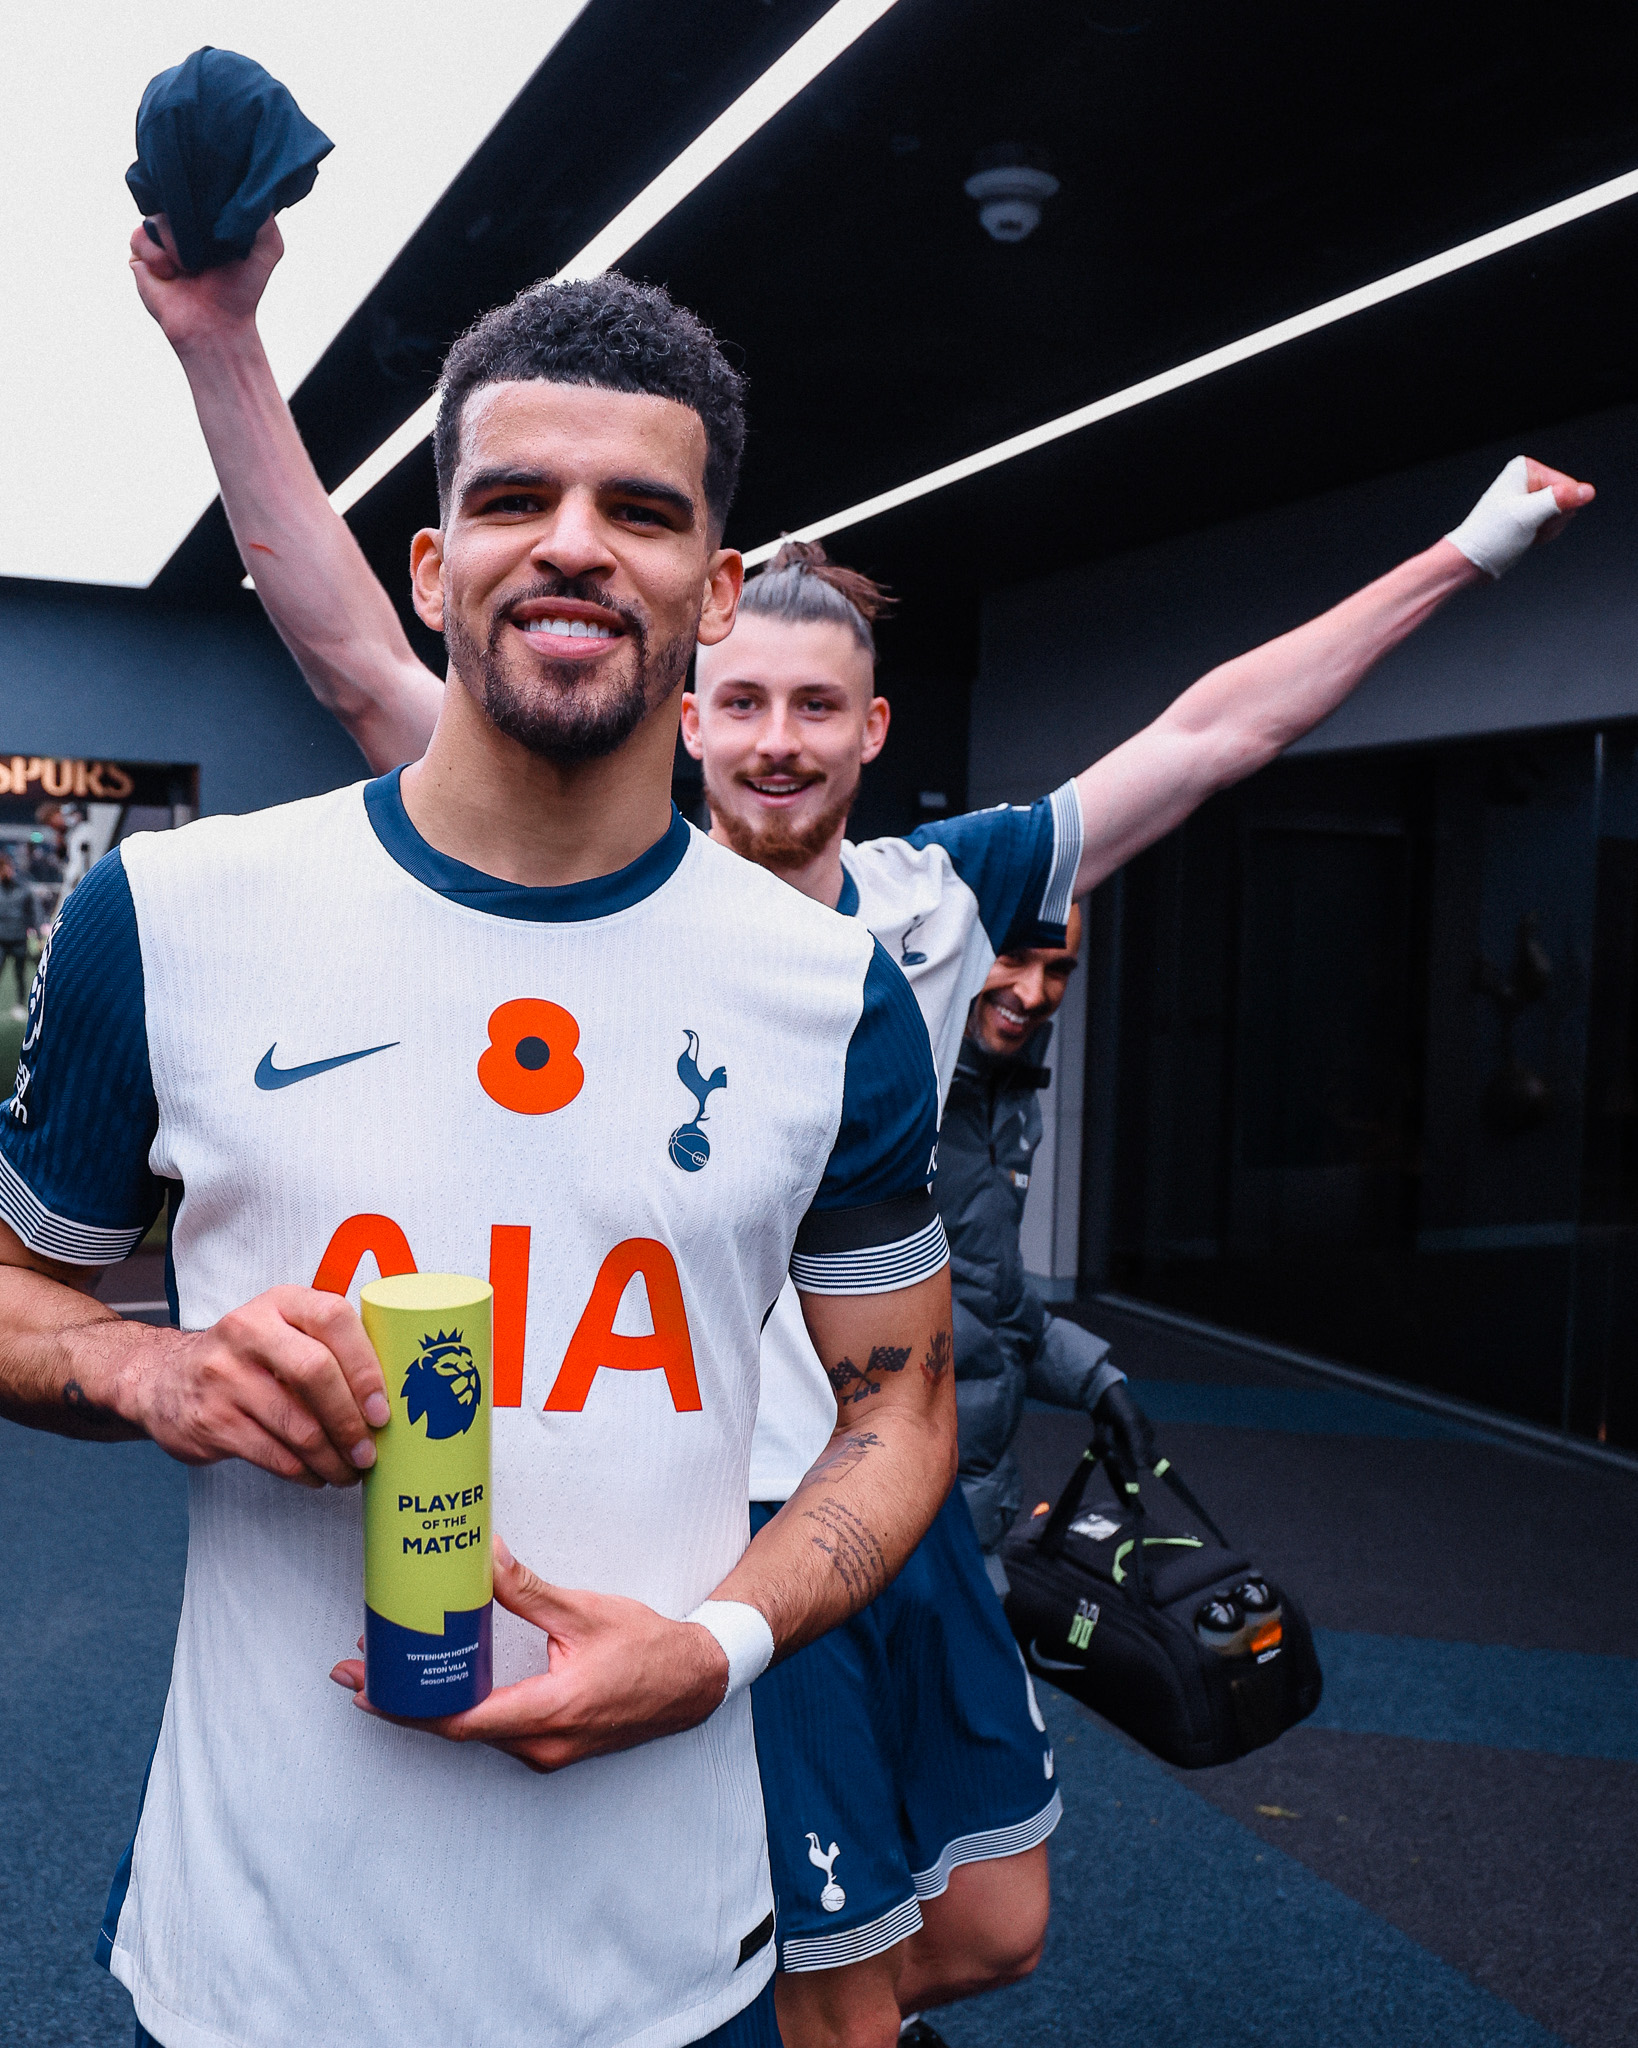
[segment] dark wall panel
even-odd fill
[[[296,668],[248,595],[243,608],[194,612],[158,606],[141,593],[14,582],[0,584],[0,749],[30,753],[198,763],[203,812],[240,812],[298,798],[359,779],[367,772],[361,756],[337,723],[314,703]]]
[[[1301,746],[1311,752],[1571,724],[1638,714],[1638,408],[1625,407],[1503,442],[988,596],[971,724],[972,801],[1030,797],[1131,735],[1202,672],[1322,610],[1454,526],[1507,458],[1521,450],[1597,484],[1601,497],[1557,543],[1517,567],[1501,585],[1463,594],[1384,662],[1348,703]]]

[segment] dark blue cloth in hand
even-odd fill
[[[267,217],[307,196],[315,181],[319,162],[334,148],[329,138],[302,114],[289,90],[250,58],[206,46],[152,80],[143,94],[136,121],[137,160],[127,172],[127,184],[143,215],[166,214],[182,266],[194,273],[245,258]]]

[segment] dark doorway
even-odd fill
[[[1120,932],[1118,1057],[1112,1134],[1092,1131],[1088,1160],[1113,1139],[1113,1188],[1102,1270],[1118,1289],[1231,1327],[1617,1443],[1638,1443],[1638,737],[1627,729],[1285,761],[1213,803],[1126,871]]]

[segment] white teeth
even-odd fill
[[[556,637],[587,637],[605,639],[616,637],[613,629],[593,621],[546,618],[522,622],[525,633],[549,634]]]

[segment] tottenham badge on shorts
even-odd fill
[[[492,1688],[491,1416],[492,1290],[488,1284],[465,1276],[409,1273],[376,1281],[362,1288],[362,1320],[384,1370],[392,1416],[375,1437],[377,1457],[364,1482],[366,1692],[371,1703],[390,1714],[427,1719],[464,1710],[486,1699]]]

